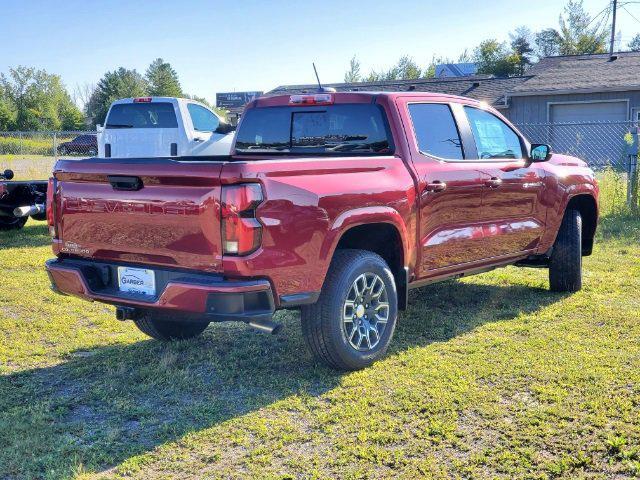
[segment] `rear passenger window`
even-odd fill
[[[464,158],[460,136],[456,124],[449,106],[445,104],[409,104],[409,110],[415,133],[421,153],[445,159],[449,159],[460,160]]]

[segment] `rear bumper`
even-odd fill
[[[271,284],[266,280],[232,281],[215,274],[191,273],[176,270],[154,269],[158,294],[153,297],[143,295],[120,292],[117,285],[117,267],[123,265],[71,259],[51,259],[45,265],[53,290],[58,293],[75,296],[88,300],[143,309],[157,309],[195,316],[212,321],[225,321],[232,320],[248,322],[259,319],[270,319],[275,309]]]

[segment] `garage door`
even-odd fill
[[[628,105],[627,101],[616,101],[614,102],[602,102],[559,104],[551,104],[549,112],[551,125],[550,130],[550,142],[554,151],[578,156],[594,166],[599,166],[619,162],[627,149],[623,139],[628,127],[627,123]]]
[[[619,102],[599,102],[550,105],[550,121],[556,123],[579,122],[621,122],[627,120],[627,101]]]

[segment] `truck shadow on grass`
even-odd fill
[[[0,231],[0,248],[14,248],[37,247],[45,246],[51,244],[51,240],[46,222],[29,219],[23,229]]]
[[[169,345],[148,341],[73,352],[63,364],[0,376],[0,476],[0,478],[62,478],[73,474],[80,466],[89,471],[103,471],[118,465],[132,456],[150,451],[157,446],[249,413],[296,394],[315,398],[341,385],[342,375],[312,362],[300,334],[297,313],[280,313],[286,328],[280,336],[265,336],[237,324],[212,325],[201,338]],[[531,313],[561,299],[562,295],[521,285],[504,286],[449,282],[412,292],[410,309],[401,316],[389,356],[417,346],[423,347],[435,342],[444,342],[489,322],[514,319],[521,313]]]

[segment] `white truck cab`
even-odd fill
[[[98,156],[104,158],[175,157],[229,155],[233,138],[232,127],[206,106],[196,101],[188,99],[169,97],[142,97],[117,100],[110,107],[104,126],[98,126]]]

